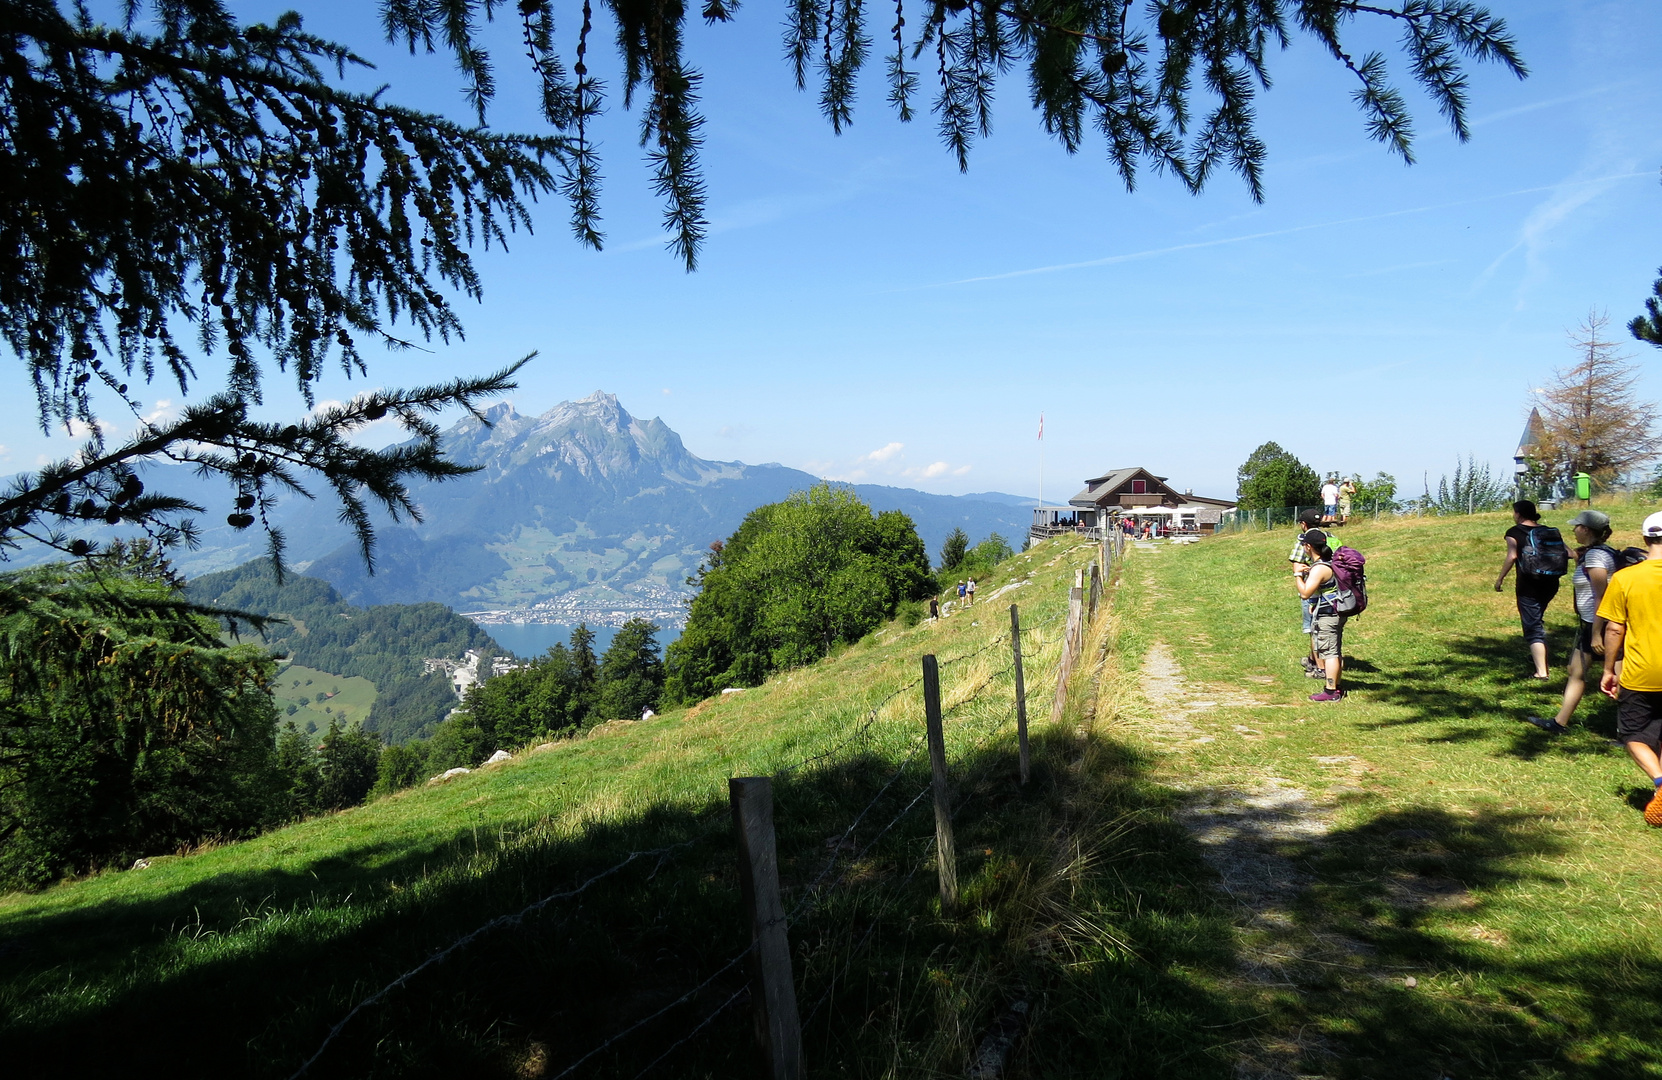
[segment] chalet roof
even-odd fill
[[[1105,492],[1112,492],[1139,475],[1145,476],[1157,482],[1161,487],[1165,487],[1165,478],[1156,476],[1143,467],[1129,467],[1119,469],[1098,477],[1085,480],[1086,488],[1069,500],[1071,505],[1088,506],[1095,506],[1100,495]]]
[[[1097,507],[1102,497],[1123,487],[1138,476],[1150,479],[1155,483],[1149,494],[1163,494],[1186,503],[1196,503],[1231,508],[1237,505],[1233,501],[1203,497],[1177,491],[1167,483],[1167,477],[1159,476],[1142,467],[1126,467],[1084,481],[1087,487],[1069,500],[1071,506],[1089,508]]]

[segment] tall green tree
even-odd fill
[[[639,719],[645,710],[660,705],[665,678],[663,660],[655,637],[660,628],[646,619],[630,619],[618,631],[600,661],[600,683],[596,713],[600,719]]]
[[[1317,473],[1272,440],[1257,447],[1238,470],[1237,502],[1241,510],[1251,510],[1316,505],[1320,503],[1321,480]]]
[[[273,750],[277,714],[267,687],[276,672],[268,650],[254,644],[222,644],[218,623],[182,597],[171,573],[147,570],[142,558],[125,563],[103,557],[78,567],[59,565],[0,575],[0,887],[43,884],[62,874],[169,850],[211,835],[239,836],[283,816]]]
[[[771,671],[811,662],[825,656],[836,644],[856,640],[896,612],[900,603],[923,598],[930,588],[920,542],[903,514],[883,522],[849,489],[823,484],[752,512],[728,541],[713,550],[701,569],[686,628],[668,650],[666,696],[671,702],[700,699],[731,685],[756,685]]]
[[[940,554],[939,569],[944,573],[952,573],[962,564],[969,548],[969,537],[961,527],[955,527],[945,540]]]

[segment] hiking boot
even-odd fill
[[[1325,689],[1308,697],[1311,702],[1334,702],[1342,700],[1344,696],[1344,691],[1336,689]],[[1658,806],[1658,814],[1662,815],[1662,806]],[[1655,823],[1662,826],[1662,817]]]
[[[1325,680],[1326,676],[1326,672],[1325,667],[1318,666],[1314,668],[1309,668],[1305,670],[1305,676],[1312,679]]]
[[[1307,674],[1313,674],[1322,672],[1324,670],[1322,666],[1314,661],[1307,655],[1301,659],[1301,665]]]
[[[1567,731],[1567,727],[1558,724],[1555,719],[1532,716],[1524,717],[1525,722],[1535,726],[1553,735],[1563,734]]]
[[[1647,805],[1644,812],[1644,819],[1646,823],[1654,827],[1662,827],[1662,789],[1658,789],[1651,800]]]

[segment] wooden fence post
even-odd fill
[[[951,818],[950,795],[947,778],[937,662],[933,654],[922,657],[922,676],[936,824],[937,855],[942,915],[949,918],[955,914],[958,900],[955,847]]]
[[[1094,563],[1091,568],[1088,599],[1088,610],[1087,625],[1094,624],[1103,589],[1103,576]]]
[[[1066,699],[1068,681],[1079,645],[1083,610],[1084,589],[1077,587],[1070,590],[1068,614],[1065,632],[1063,653],[1058,668],[1058,679],[1050,719],[1052,725],[1061,719]]]
[[[1010,610],[1019,756],[1020,781],[1023,786],[1028,782],[1030,774],[1030,764],[1023,664],[1021,648],[1021,633],[1018,606],[1012,602]]]
[[[753,948],[749,959],[756,1035],[766,1061],[770,1080],[801,1080],[802,1054],[800,1023],[795,994],[787,932],[779,888],[771,780],[765,777],[742,777],[729,780],[730,800],[739,841],[742,896],[750,918]]]

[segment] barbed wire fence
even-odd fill
[[[1011,678],[1020,687],[1023,652],[1037,656],[1061,642],[1061,656],[1056,666],[1061,698],[1109,573],[1123,553],[1123,541],[1104,539],[1090,568],[1090,591],[1081,567],[1066,612],[1035,623],[1020,624],[1018,604],[1009,605],[1012,626],[974,649],[945,659],[924,655],[921,673],[863,710],[855,726],[828,746],[758,779],[765,795],[766,851],[751,854],[750,875],[771,878],[757,887],[778,897],[778,863],[772,819],[772,784],[813,768],[824,767],[867,746],[876,728],[895,700],[923,688],[922,708],[905,714],[913,724],[922,712],[926,727],[906,742],[900,759],[839,834],[826,841],[830,853],[815,875],[799,888],[790,910],[757,923],[752,888],[745,888],[754,926],[776,928],[781,935],[804,933],[829,898],[850,887],[854,872],[884,839],[934,793],[937,826],[906,874],[888,886],[862,934],[848,933],[839,963],[806,1016],[812,1021],[889,915],[910,895],[910,886],[934,856],[942,878],[943,914],[950,914],[946,878],[955,882],[952,823],[968,803],[954,800],[936,777],[944,770],[944,729],[950,720],[962,761],[976,758],[1007,737],[1010,719],[1024,716],[1035,689],[1027,687],[1022,698],[990,696],[996,685]],[[728,1010],[748,998],[757,1012],[757,1026],[774,1080],[794,1080],[801,1075],[801,1030],[788,951],[769,960],[758,929],[750,943],[672,1001],[615,1032],[550,1076],[562,1080],[700,996],[747,962],[750,977],[713,1004],[634,1075],[639,1080],[700,1037]],[[321,1043],[290,1077],[305,1077],[356,1017],[488,934],[518,926],[558,902],[578,899],[594,886],[653,859],[653,875],[706,842],[731,836],[725,820],[712,814],[695,834],[674,844],[630,852],[576,884],[550,893],[514,912],[490,920],[450,942],[357,1003],[330,1029]],[[979,676],[970,687],[953,686],[950,706],[940,707],[939,672],[960,668],[1000,647],[1011,650],[1011,661]],[[931,774],[921,786],[902,787],[900,808],[866,834],[863,845],[854,845],[856,833],[894,788],[917,767],[933,741]],[[753,811],[733,795],[733,824],[743,835]],[[774,1016],[782,991],[789,1004],[789,1017]],[[781,1035],[795,1047],[768,1046]],[[1025,724],[1020,733],[1025,784]],[[1037,639],[1024,647],[1020,638]]]

